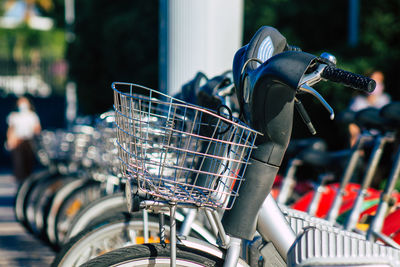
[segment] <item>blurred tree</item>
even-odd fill
[[[338,58],[338,67],[358,73],[365,74],[374,69],[381,69],[385,74],[386,91],[395,99],[400,100],[398,73],[396,66],[400,63],[400,49],[398,45],[400,41],[400,1],[396,0],[379,1],[365,0],[360,2],[360,42],[358,46],[353,48],[349,47],[347,42],[348,26],[348,1],[328,1],[306,0],[302,1],[284,0],[245,0],[244,43],[247,43],[258,28],[264,25],[275,26],[287,39],[288,43],[301,47],[304,51],[318,55],[323,51],[331,52]],[[325,110],[312,98],[308,96],[303,96],[302,100],[310,114],[319,136],[326,138],[332,148],[342,148],[348,145],[346,127],[336,122],[331,123]],[[316,86],[338,113],[346,108],[354,92],[350,89],[334,83],[322,83]],[[296,119],[294,137],[306,137],[310,135],[300,119]]]
[[[377,1],[365,0],[360,2],[360,45],[352,49],[347,43],[348,11],[348,0],[330,1],[306,0],[301,1],[285,0],[245,0],[244,43],[247,43],[258,28],[264,25],[274,26],[285,36],[290,44],[300,46],[304,51],[316,54],[326,51],[333,53],[337,58],[339,67],[359,73],[365,73],[371,69],[380,68],[386,75],[386,88],[394,99],[400,99],[400,93],[396,88],[400,86],[396,66],[400,60],[400,51],[398,47],[400,35],[400,2],[396,0]],[[111,107],[112,101],[109,85],[114,80],[136,82],[152,87],[157,87],[158,69],[158,1],[127,1],[87,0],[85,1],[76,1],[76,20],[75,31],[77,38],[70,47],[68,55],[71,75],[78,85],[79,99],[82,113],[97,113]],[[308,107],[319,132],[323,136],[327,136],[333,146],[345,145],[345,134],[343,125],[335,128],[323,108],[310,97],[306,96],[303,100]],[[337,111],[345,109],[353,94],[352,90],[333,83],[319,84],[319,88]],[[63,0],[53,0],[54,8],[52,12],[60,18],[58,23],[62,25],[62,13],[58,11],[62,5]],[[297,131],[298,136],[309,136],[304,126],[299,126],[303,131]]]
[[[137,82],[156,89],[158,82],[158,0],[144,1],[121,0],[116,2],[108,0],[87,0],[85,1],[76,1],[76,17],[75,30],[76,38],[69,48],[68,57],[70,64],[70,77],[77,82],[81,112],[88,114],[99,113],[111,108],[113,99],[110,86],[113,81]]]
[[[48,31],[44,31],[30,28],[26,22],[28,18],[34,14],[37,14],[38,9],[40,15],[44,14],[53,17],[55,12],[53,0],[22,0],[18,1],[14,0],[8,0],[0,7],[3,7],[3,12],[9,11],[16,3],[23,3],[16,12],[17,14],[19,11],[26,21],[22,23],[14,28],[0,28],[0,39],[4,41],[0,46],[0,59],[9,59],[13,57],[16,60],[29,60],[32,53],[40,53],[41,58],[46,59],[60,59],[65,57],[65,43],[63,30],[58,27],[55,27]]]

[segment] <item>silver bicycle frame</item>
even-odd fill
[[[257,220],[257,230],[264,240],[271,241],[282,258],[286,261],[288,251],[295,241],[296,235],[284,216],[273,197],[269,194],[266,198],[259,212]],[[228,249],[224,264],[224,267],[231,267],[236,266],[236,263],[239,257],[241,243],[241,239],[229,237]]]
[[[259,212],[257,220],[257,230],[260,234],[264,240],[271,241],[274,245],[282,258],[286,261],[287,259],[287,254],[290,248],[295,241],[296,235],[284,216],[273,197],[269,194],[266,198]]]
[[[340,186],[337,192],[333,203],[328,213],[327,220],[332,223],[335,223],[338,216],[345,192],[345,188],[349,183],[355,170],[363,148],[365,142],[373,137],[369,134],[364,133],[359,136],[357,143],[352,147],[351,157],[346,167],[341,181]]]
[[[394,137],[392,133],[390,133],[383,136],[379,136],[376,142],[368,164],[368,168],[364,178],[351,212],[346,221],[343,229],[349,230],[353,230],[355,229],[360,216],[361,212],[362,205],[367,194],[367,190],[371,184],[375,173],[383,152],[384,147],[386,143],[394,141]]]

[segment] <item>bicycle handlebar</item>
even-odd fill
[[[374,80],[364,76],[346,71],[332,66],[328,66],[324,68],[322,74],[321,72],[321,77],[334,82],[340,83],[355,89],[370,93],[375,90],[376,83]]]

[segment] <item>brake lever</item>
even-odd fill
[[[299,83],[301,86],[306,85],[312,86],[322,80],[321,75],[321,74],[326,66],[328,66],[325,64],[319,64],[317,68],[315,70],[308,74],[304,75]]]
[[[323,79],[321,76],[322,73],[327,66],[336,66],[337,61],[335,56],[329,53],[325,52],[318,57],[317,56],[317,61],[319,64],[317,68],[310,73],[305,75],[304,76],[301,80],[299,84],[302,85],[306,84],[310,86],[312,86],[317,83]]]
[[[305,110],[304,106],[300,100],[295,97],[295,106],[297,109],[301,117],[308,128],[311,134],[314,135],[316,134],[316,131],[306,110]]]
[[[300,91],[311,94],[312,95],[318,99],[327,110],[330,114],[330,119],[333,120],[335,116],[334,110],[332,108],[320,94],[314,89],[308,85],[306,84],[302,84],[299,88]]]

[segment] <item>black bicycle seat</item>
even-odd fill
[[[360,127],[368,129],[383,130],[383,131],[391,129],[390,124],[391,126],[390,121],[380,115],[380,110],[376,108],[370,107],[365,109],[364,109],[357,112],[355,116],[355,121]]]
[[[316,167],[330,168],[334,169],[339,166],[343,166],[348,160],[351,154],[351,150],[343,150],[331,152],[314,150],[312,149],[306,149],[300,153],[297,157],[298,159],[302,160],[305,164],[309,164]]]
[[[297,155],[302,151],[306,149],[309,149],[321,151],[326,151],[327,147],[326,143],[323,139],[319,138],[307,138],[303,139],[299,139],[291,140],[285,154],[285,156],[291,158]]]
[[[380,111],[380,115],[384,118],[390,121],[395,126],[399,127],[400,121],[400,102],[398,101],[394,101],[396,102],[392,102],[384,106]]]
[[[336,119],[339,122],[346,124],[355,123],[356,112],[348,109],[339,113]]]

